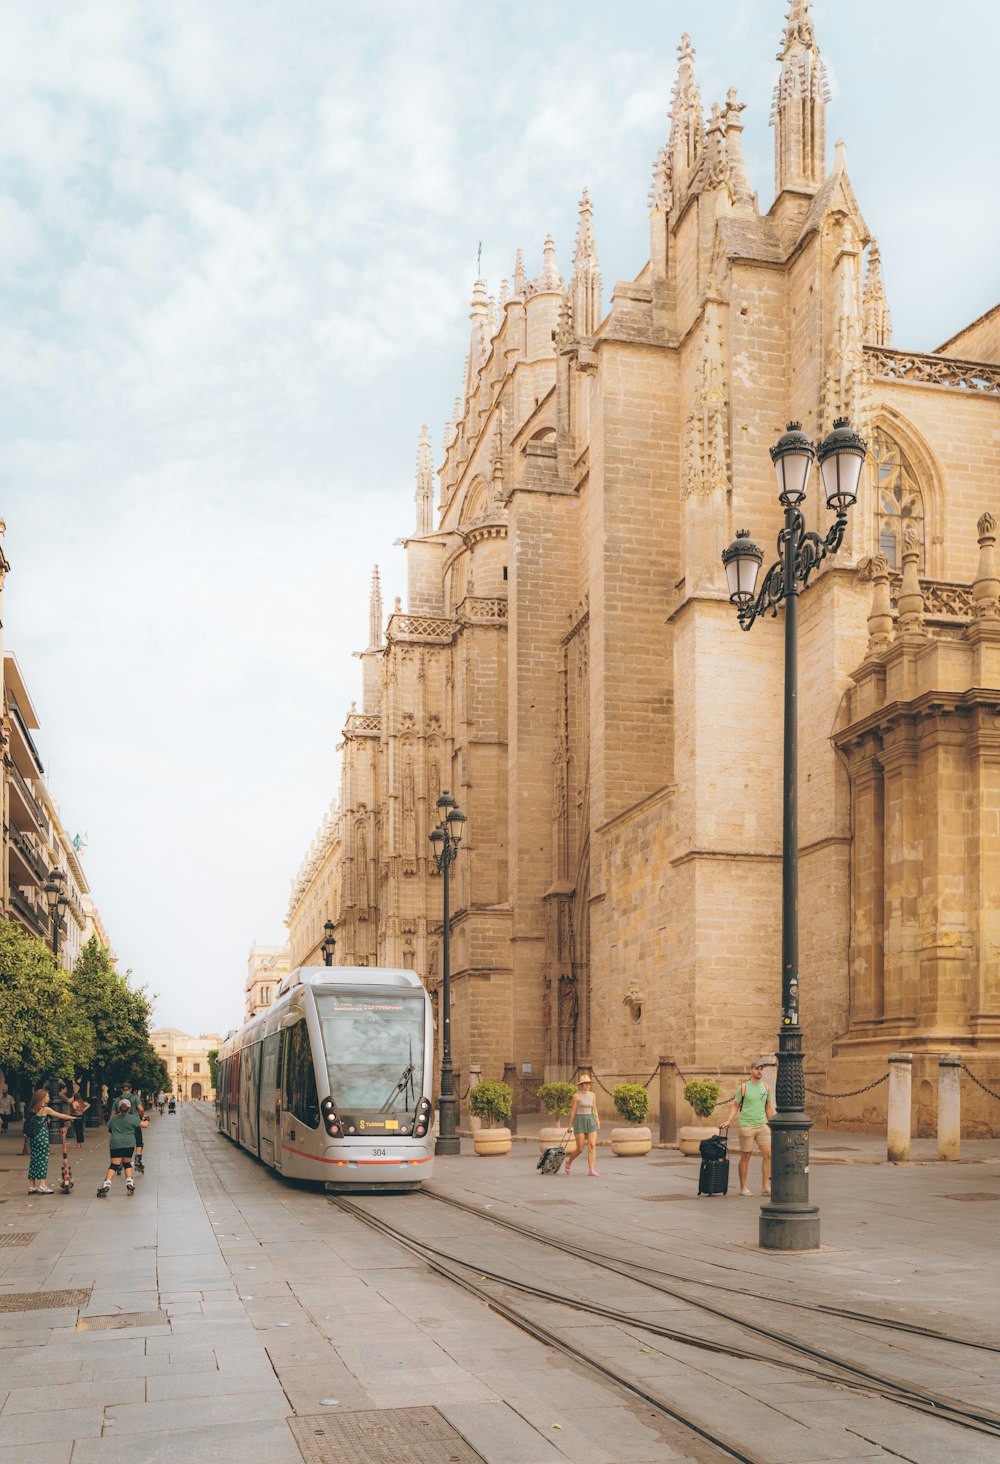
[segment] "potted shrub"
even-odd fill
[[[473,1135],[475,1152],[479,1155],[507,1154],[511,1147],[511,1131],[505,1125],[509,1122],[512,1111],[512,1090],[507,1084],[494,1080],[486,1080],[477,1084],[470,1093],[469,1104],[472,1115],[480,1119],[482,1125]]]
[[[683,1097],[697,1116],[703,1119],[710,1119],[719,1103],[721,1089],[718,1083],[713,1080],[695,1080],[687,1083],[683,1090]],[[681,1152],[688,1155],[698,1155],[701,1141],[718,1133],[718,1124],[714,1127],[683,1126],[678,1129],[678,1141]]]
[[[541,1085],[538,1090],[538,1098],[542,1107],[557,1121],[558,1127],[541,1127],[539,1135],[539,1148],[541,1153],[547,1148],[563,1143],[566,1132],[566,1119],[569,1113],[576,1090],[574,1084],[567,1082],[555,1082]]]
[[[625,1083],[616,1085],[611,1098],[618,1115],[629,1127],[612,1129],[611,1138],[612,1152],[618,1156],[640,1156],[649,1152],[652,1145],[651,1130],[643,1124],[648,1114],[649,1096],[645,1088],[636,1084]]]

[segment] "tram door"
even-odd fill
[[[244,1047],[239,1054],[240,1066],[240,1138],[242,1144],[257,1155],[258,1151],[257,1094],[261,1048],[261,1043],[253,1043]]]
[[[280,1155],[275,1152],[276,1113],[279,1082],[278,1066],[280,1033],[276,1032],[264,1039],[261,1045],[259,1116],[260,1158],[266,1162],[280,1168]]]
[[[282,1105],[280,1136],[283,1151],[308,1155],[315,1152],[316,1146],[314,1142],[320,1119],[319,1106],[311,1046],[306,1023],[304,1018],[283,1032],[282,1077],[281,1085]]]

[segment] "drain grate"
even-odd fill
[[[685,1201],[695,1197],[685,1193],[667,1193],[641,1197],[644,1201],[656,1202]]]
[[[968,1202],[989,1201],[1000,1201],[1000,1192],[970,1192],[958,1194],[942,1195],[937,1197],[951,1200]]]
[[[31,1243],[36,1237],[38,1232],[6,1232],[0,1233],[0,1248],[25,1246]]]
[[[26,1312],[68,1307],[78,1307],[86,1305],[90,1296],[90,1288],[26,1293],[10,1293],[0,1294],[0,1312]]]
[[[110,1330],[139,1327],[149,1327],[168,1324],[169,1319],[166,1313],[157,1310],[148,1312],[122,1313],[84,1317],[79,1319],[76,1327],[76,1331],[87,1331]]]
[[[415,1407],[289,1418],[288,1422],[305,1464],[484,1464],[483,1456],[471,1448],[434,1407]]]

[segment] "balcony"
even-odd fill
[[[47,910],[43,912],[31,904],[15,887],[11,886],[8,893],[9,905],[11,911],[28,929],[48,942],[51,934],[51,924]]]
[[[11,846],[18,856],[28,872],[28,878],[17,882],[24,884],[30,883],[33,878],[40,886],[44,886],[49,877],[49,868],[27,836],[15,827],[8,827],[7,832]]]
[[[21,824],[32,820],[43,835],[46,843],[52,838],[49,822],[41,805],[17,765],[10,756],[5,756],[4,762],[9,774],[9,785],[14,796],[11,809],[12,816],[20,815],[18,820]]]

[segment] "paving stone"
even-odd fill
[[[286,1423],[279,1423],[229,1424],[198,1428],[183,1428],[161,1433],[143,1432],[139,1447],[136,1437],[126,1434],[82,1441],[75,1446],[72,1464],[219,1464],[219,1460],[237,1460],[241,1464],[302,1464],[302,1456],[292,1438]],[[23,1460],[23,1464],[35,1464],[35,1459]]]

